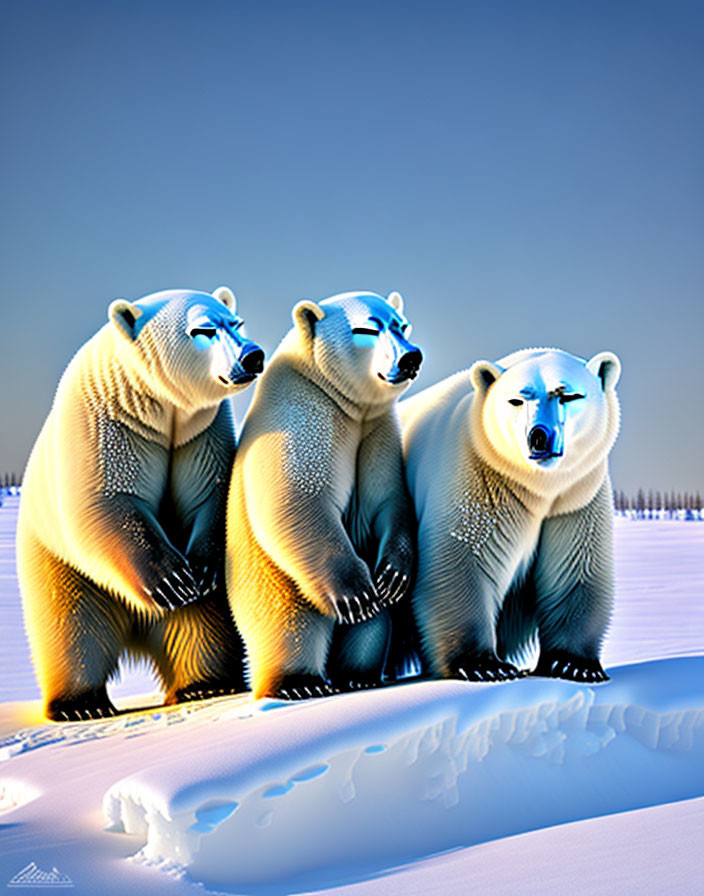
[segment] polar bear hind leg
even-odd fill
[[[107,695],[106,682],[117,671],[118,661],[131,627],[129,610],[85,577],[58,559],[33,539],[27,539],[17,559],[23,585],[25,621],[33,659],[44,702],[45,716],[56,721],[74,721],[103,718],[115,715],[117,711]]]
[[[388,610],[382,610],[379,614],[369,621],[352,625],[336,625],[328,662],[331,683],[337,690],[348,691],[376,687],[382,683],[382,674],[388,652],[391,628],[390,614]]]
[[[173,611],[151,628],[147,637],[147,650],[154,661],[166,693],[165,705],[243,692],[247,689],[243,671],[243,645],[233,625],[225,597],[218,589],[212,596]]]
[[[334,624],[332,620],[309,606],[295,603],[290,606],[287,624],[283,631],[262,636],[258,641],[256,657],[252,652],[250,659],[252,674],[252,687],[255,696],[269,695],[286,699],[302,699],[332,695],[336,691],[328,682],[325,675],[325,666]]]
[[[410,600],[405,599],[389,609],[391,620],[391,634],[387,654],[384,675],[385,681],[394,682],[423,677],[428,666],[427,662],[423,656],[420,637],[410,604]]]
[[[501,659],[520,664],[535,645],[537,634],[537,621],[535,609],[535,588],[532,576],[530,572],[526,578],[512,586],[505,598],[497,619],[496,634],[497,645],[496,652]]]
[[[264,569],[247,585],[257,596],[257,600],[247,599],[241,600],[241,611],[237,616],[239,628],[246,643],[250,685],[255,699],[266,697],[289,699],[302,699],[332,695],[335,691],[328,683],[324,673],[335,621],[314,608],[297,593],[295,585],[285,576],[264,561]],[[284,625],[272,626],[271,618],[286,620]]]

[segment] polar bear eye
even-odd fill
[[[381,330],[367,327],[359,327],[357,328],[353,328],[352,333],[355,335],[361,335],[378,336]]]
[[[510,404],[515,407],[518,407],[523,405],[523,400],[515,398],[508,400],[509,404]]]
[[[209,339],[213,339],[216,334],[216,327],[195,327],[190,330],[190,336],[195,339],[198,336],[203,336]]]
[[[585,395],[577,393],[568,394],[563,392],[559,397],[560,403],[564,404],[585,398]]]

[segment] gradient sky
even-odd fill
[[[400,290],[426,360],[418,385],[424,387],[481,357],[496,359],[521,346],[555,345],[585,357],[609,348],[622,357],[622,432],[611,459],[616,488],[702,489],[704,304],[704,7],[701,3],[664,2],[352,2],[44,2],[4,0],[0,5],[0,294],[3,336],[0,357],[0,471],[21,471],[51,402],[59,376],[73,353],[104,322],[109,301],[171,287],[212,288],[225,282],[236,291],[249,333],[271,352],[288,327],[293,302],[354,289]]]

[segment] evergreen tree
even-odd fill
[[[646,504],[644,492],[642,488],[639,488],[636,499],[636,508],[638,518],[643,518]]]

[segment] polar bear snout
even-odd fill
[[[241,386],[249,384],[263,371],[265,357],[264,352],[259,345],[251,341],[247,340],[237,346],[235,351],[226,352],[224,359],[228,362],[224,369],[219,362],[223,361],[222,357],[215,360],[217,379],[226,386]]]
[[[402,351],[395,355],[394,360],[390,369],[384,373],[378,372],[379,378],[393,385],[402,384],[417,377],[419,371],[423,360],[423,356],[420,349],[403,339],[404,345]]]
[[[528,442],[532,459],[540,458],[545,456],[551,452],[551,443],[555,437],[553,435],[547,427],[540,425],[536,425],[528,432]]]
[[[543,467],[553,466],[564,455],[565,425],[567,416],[566,405],[561,400],[564,390],[558,392],[538,392],[532,388],[524,388],[520,393],[523,397],[525,412],[525,434],[529,460],[536,461]]]
[[[264,368],[264,362],[265,356],[263,350],[255,343],[252,342],[244,346],[239,359],[239,362],[246,374],[255,376],[261,373]]]
[[[542,461],[563,456],[563,445],[562,432],[555,428],[551,428],[542,424],[536,424],[529,431],[527,437],[530,454],[529,459]]]
[[[422,351],[418,348],[415,348],[402,355],[398,362],[399,371],[404,374],[410,379],[414,379],[417,375],[420,369],[423,359]]]

